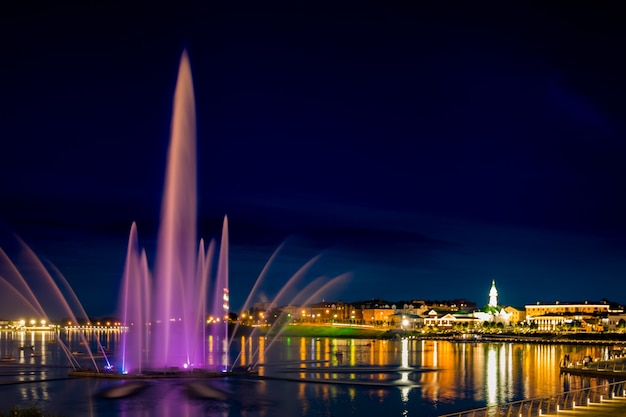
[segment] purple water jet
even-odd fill
[[[184,52],[181,58],[174,97],[171,132],[154,271],[149,273],[145,253],[139,250],[136,224],[131,227],[121,295],[121,314],[128,329],[123,338],[123,355],[122,372],[143,372],[148,369],[161,370],[206,368],[207,364],[227,366],[225,348],[212,348],[213,354],[208,358],[206,344],[209,340],[217,346],[225,346],[228,309],[228,256],[227,219],[224,223],[214,294],[222,300],[218,303],[208,297],[214,245],[212,241],[206,251],[202,239],[198,244],[196,239],[197,216],[195,108],[192,78],[188,55]],[[217,327],[215,335],[206,334],[207,312],[226,325]]]

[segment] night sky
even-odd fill
[[[306,261],[321,255],[305,279],[351,273],[350,280],[324,297],[349,301],[379,298],[391,300],[464,298],[486,305],[491,279],[496,279],[501,304],[520,306],[538,301],[626,300],[626,200],[624,190],[626,175],[626,81],[626,21],[613,4],[531,3],[448,2],[442,7],[396,2],[206,2],[202,8],[133,8],[115,3],[61,5],[15,9],[3,5],[0,14],[0,80],[0,220],[4,243],[15,233],[68,279],[91,316],[114,314],[131,222],[137,221],[141,244],[153,254],[159,216],[176,74],[182,50],[187,49],[193,72],[197,111],[199,186],[199,237],[220,239],[222,216],[228,215],[230,230],[230,271],[232,308],[238,310],[271,254],[283,243],[261,292],[269,300]]]

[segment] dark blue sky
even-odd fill
[[[209,1],[201,8],[134,8],[118,5],[57,5],[46,8],[5,9],[0,15],[1,78],[0,221],[65,274],[91,315],[113,313],[131,221],[137,221],[142,244],[152,250],[159,213],[174,87],[180,52],[187,47],[192,66],[197,107],[200,237],[219,237],[222,215],[230,216],[232,307],[240,306],[267,259],[285,241],[263,293],[269,298],[304,262],[321,253],[311,277],[352,272],[351,282],[331,296],[350,301],[378,297],[394,300],[466,298],[484,305],[492,278],[497,281],[503,304],[521,305],[538,301],[607,299],[625,303],[626,231],[624,187],[626,150],[624,114],[626,25],[612,5],[457,3],[429,7],[398,2],[379,2],[253,5]]]

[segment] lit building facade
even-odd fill
[[[526,312],[524,308],[517,308],[512,306],[508,306],[503,309],[509,314],[509,318],[510,324],[516,324],[524,322],[526,319]]]
[[[366,324],[382,326],[388,326],[392,324],[393,320],[393,316],[395,312],[395,309],[391,307],[383,307],[376,308],[363,308],[362,313],[363,320]]]
[[[554,303],[543,303],[539,302],[525,306],[526,312],[526,321],[531,325],[535,325],[539,331],[553,331],[562,326],[576,323],[582,330],[593,331],[598,331],[602,330],[610,312],[610,304],[603,302],[591,303],[587,301],[579,303],[562,303],[558,301]]]
[[[451,329],[459,325],[464,325],[471,329],[476,324],[477,320],[473,315],[462,311],[456,312],[449,312],[436,309],[431,309],[423,320],[424,326],[436,327],[442,329]]]

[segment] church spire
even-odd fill
[[[498,303],[498,292],[495,285],[495,280],[492,280],[492,284],[491,288],[489,292],[489,306],[496,307],[497,307]]]

